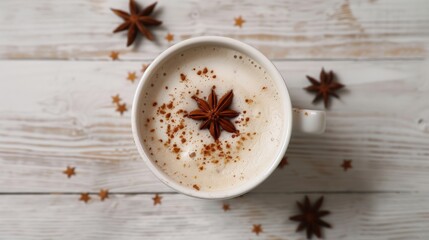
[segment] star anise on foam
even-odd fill
[[[218,139],[221,133],[221,128],[226,131],[231,133],[235,133],[237,131],[233,123],[229,122],[229,118],[237,117],[240,113],[230,109],[228,109],[232,103],[233,97],[233,91],[231,90],[220,98],[219,101],[213,87],[210,94],[208,97],[208,102],[195,96],[193,98],[197,103],[199,109],[194,110],[189,113],[188,117],[195,120],[203,120],[203,122],[200,126],[200,129],[208,128],[212,137],[216,140]]]
[[[121,24],[113,31],[114,33],[126,30],[128,29],[128,35],[127,46],[130,46],[134,41],[137,35],[137,29],[148,39],[152,41],[154,40],[154,36],[152,34],[147,28],[149,26],[157,26],[162,24],[162,22],[154,18],[149,16],[153,11],[157,3],[157,2],[154,3],[145,8],[141,12],[138,7],[134,0],[130,0],[129,7],[131,13],[127,13],[121,10],[115,9],[111,9],[115,14],[124,20],[124,23]]]
[[[310,92],[316,92],[317,94],[313,101],[314,104],[323,98],[325,108],[328,108],[329,102],[329,97],[332,96],[338,98],[340,97],[334,92],[344,87],[344,85],[333,81],[334,79],[334,74],[332,70],[328,72],[327,74],[323,68],[320,74],[320,82],[315,79],[315,78],[308,76],[307,75],[307,79],[313,84],[305,88],[304,89]]]
[[[296,230],[298,232],[306,229],[307,238],[311,239],[314,233],[318,238],[322,237],[321,231],[321,227],[331,228],[330,224],[322,220],[321,218],[331,213],[325,210],[320,210],[323,203],[324,198],[321,197],[312,205],[307,195],[305,197],[304,203],[297,202],[297,205],[302,214],[290,217],[290,220],[300,222]]]

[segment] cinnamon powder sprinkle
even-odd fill
[[[203,72],[205,75],[208,71],[209,70],[205,67],[203,70]]]
[[[179,153],[181,149],[177,147],[174,147],[173,150],[174,153]]]
[[[200,71],[198,71],[197,74],[200,75],[203,73]]]
[[[170,102],[167,106],[167,108],[172,109],[173,107],[173,102]]]
[[[157,107],[157,102],[155,102],[151,105],[155,107],[156,105]]]
[[[186,80],[186,75],[182,73],[181,72],[180,77],[182,81]]]
[[[193,187],[195,189],[198,191],[200,190],[200,187],[198,185],[194,184]]]

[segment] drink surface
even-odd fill
[[[237,51],[217,46],[205,46],[185,50],[163,62],[149,77],[142,98],[143,104],[140,118],[144,147],[150,158],[159,168],[176,182],[199,191],[221,191],[239,186],[268,170],[279,153],[280,142],[284,133],[284,122],[285,106],[280,97],[275,83],[259,63]],[[202,122],[188,117],[189,112],[198,108],[193,96],[207,100],[213,88],[219,99],[232,89],[234,96],[229,108],[240,113],[237,117],[229,119],[234,125],[238,132],[232,133],[222,130],[219,139],[215,141],[208,129],[199,129]]]

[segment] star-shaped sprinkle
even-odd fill
[[[127,81],[128,79],[129,81],[134,82],[136,80],[137,76],[136,77],[136,72],[129,72],[127,77]]]
[[[352,160],[343,160],[343,162],[341,166],[344,170],[344,171],[348,171],[347,170],[352,168]]]
[[[116,111],[120,113],[122,116],[124,112],[127,111],[127,108],[125,103],[121,104],[117,104],[117,106]]]
[[[284,167],[284,166],[288,165],[288,160],[287,156],[284,156],[282,160],[280,162],[278,166],[278,168],[283,169]]]
[[[100,189],[100,191],[98,195],[99,195],[101,201],[105,201],[103,200],[109,197],[109,191],[106,189]]]
[[[230,210],[230,205],[225,203],[223,205],[223,209],[225,212]]]
[[[149,66],[149,64],[143,64],[142,67],[141,72],[144,73]]]
[[[322,237],[321,229],[322,227],[331,228],[330,224],[322,220],[322,216],[323,217],[331,213],[325,210],[320,210],[324,199],[325,198],[321,197],[312,205],[308,197],[309,196],[305,196],[304,203],[297,202],[297,205],[301,213],[297,215],[290,217],[290,220],[295,221],[300,223],[295,231],[299,232],[306,229],[306,234],[308,239],[312,238],[313,234],[320,238]]]
[[[65,174],[66,174],[68,178],[69,178],[74,175],[76,175],[75,171],[75,167],[73,167],[67,166],[67,169],[62,172]]]
[[[240,16],[236,18],[234,18],[234,22],[235,20],[234,26],[237,26],[241,28],[242,26],[245,22],[245,20]]]
[[[89,195],[89,193],[81,193],[80,199],[78,200],[83,201],[86,203],[91,199]]]
[[[112,103],[117,104],[119,104],[121,100],[120,96],[118,95],[120,94],[116,94],[116,95],[111,97],[112,99]]]
[[[154,36],[152,34],[148,29],[148,27],[153,26],[158,26],[162,24],[162,22],[150,16],[154,10],[157,3],[156,2],[152,4],[140,11],[139,7],[137,5],[134,0],[130,0],[129,7],[130,13],[127,13],[121,10],[115,9],[111,9],[115,14],[125,21],[117,27],[113,32],[116,33],[121,31],[128,30],[127,48],[133,43],[137,36],[138,31],[148,39],[152,41],[154,40]]]
[[[163,198],[161,197],[157,194],[154,195],[156,196],[151,199],[153,199],[153,203],[154,205],[161,204],[161,200]]]
[[[254,224],[252,230],[252,232],[256,234],[257,235],[259,235],[262,231],[263,233],[263,230],[261,226],[261,224]]]
[[[119,54],[119,52],[113,51],[110,53],[110,58],[113,60],[118,60]]]
[[[174,40],[174,35],[170,33],[168,33],[165,37],[165,39],[169,42],[175,41]]]
[[[323,99],[325,108],[329,108],[329,102],[330,96],[332,96],[336,98],[340,98],[339,97],[336,93],[336,91],[341,89],[344,88],[344,85],[336,82],[334,82],[334,75],[333,71],[329,71],[327,74],[323,68],[320,74],[320,81],[318,81],[314,78],[307,75],[307,79],[313,84],[305,88],[303,88],[309,92],[313,92],[316,93],[316,97],[314,98],[313,103],[315,103]]]

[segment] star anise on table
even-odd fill
[[[290,220],[300,222],[296,230],[298,232],[306,229],[307,238],[311,239],[314,233],[318,238],[322,238],[321,229],[322,227],[331,228],[330,224],[322,220],[321,218],[331,213],[325,210],[320,210],[323,203],[324,198],[321,197],[312,205],[308,197],[309,196],[305,196],[304,203],[297,202],[297,205],[301,212],[301,214],[294,216],[290,217]]]
[[[226,131],[232,133],[238,132],[237,131],[234,124],[229,121],[229,118],[237,117],[240,113],[230,109],[228,109],[232,103],[233,97],[233,91],[231,90],[220,98],[218,102],[216,93],[213,87],[210,94],[208,97],[208,102],[195,96],[193,98],[197,103],[199,109],[194,110],[189,113],[188,117],[195,120],[203,120],[203,122],[200,126],[200,129],[208,128],[212,137],[216,140],[218,139],[221,133],[221,128]]]
[[[126,30],[128,29],[128,35],[127,46],[130,46],[134,41],[137,35],[137,29],[142,34],[148,39],[152,41],[154,40],[154,36],[152,34],[147,28],[149,26],[157,26],[162,24],[162,22],[154,18],[149,16],[153,11],[157,3],[157,2],[152,4],[140,11],[137,5],[134,0],[130,0],[129,7],[131,13],[127,13],[121,10],[115,9],[111,9],[116,15],[122,18],[125,21],[121,24],[113,31],[114,33]]]
[[[310,92],[314,92],[317,93],[316,97],[314,98],[313,103],[317,102],[323,98],[325,108],[328,108],[329,102],[329,97],[332,96],[338,98],[340,97],[334,92],[344,87],[344,85],[333,81],[334,79],[334,74],[332,70],[327,73],[326,73],[324,69],[322,67],[322,70],[320,74],[320,82],[318,81],[314,78],[310,76],[307,76],[307,79],[313,84],[305,88],[304,89]]]

